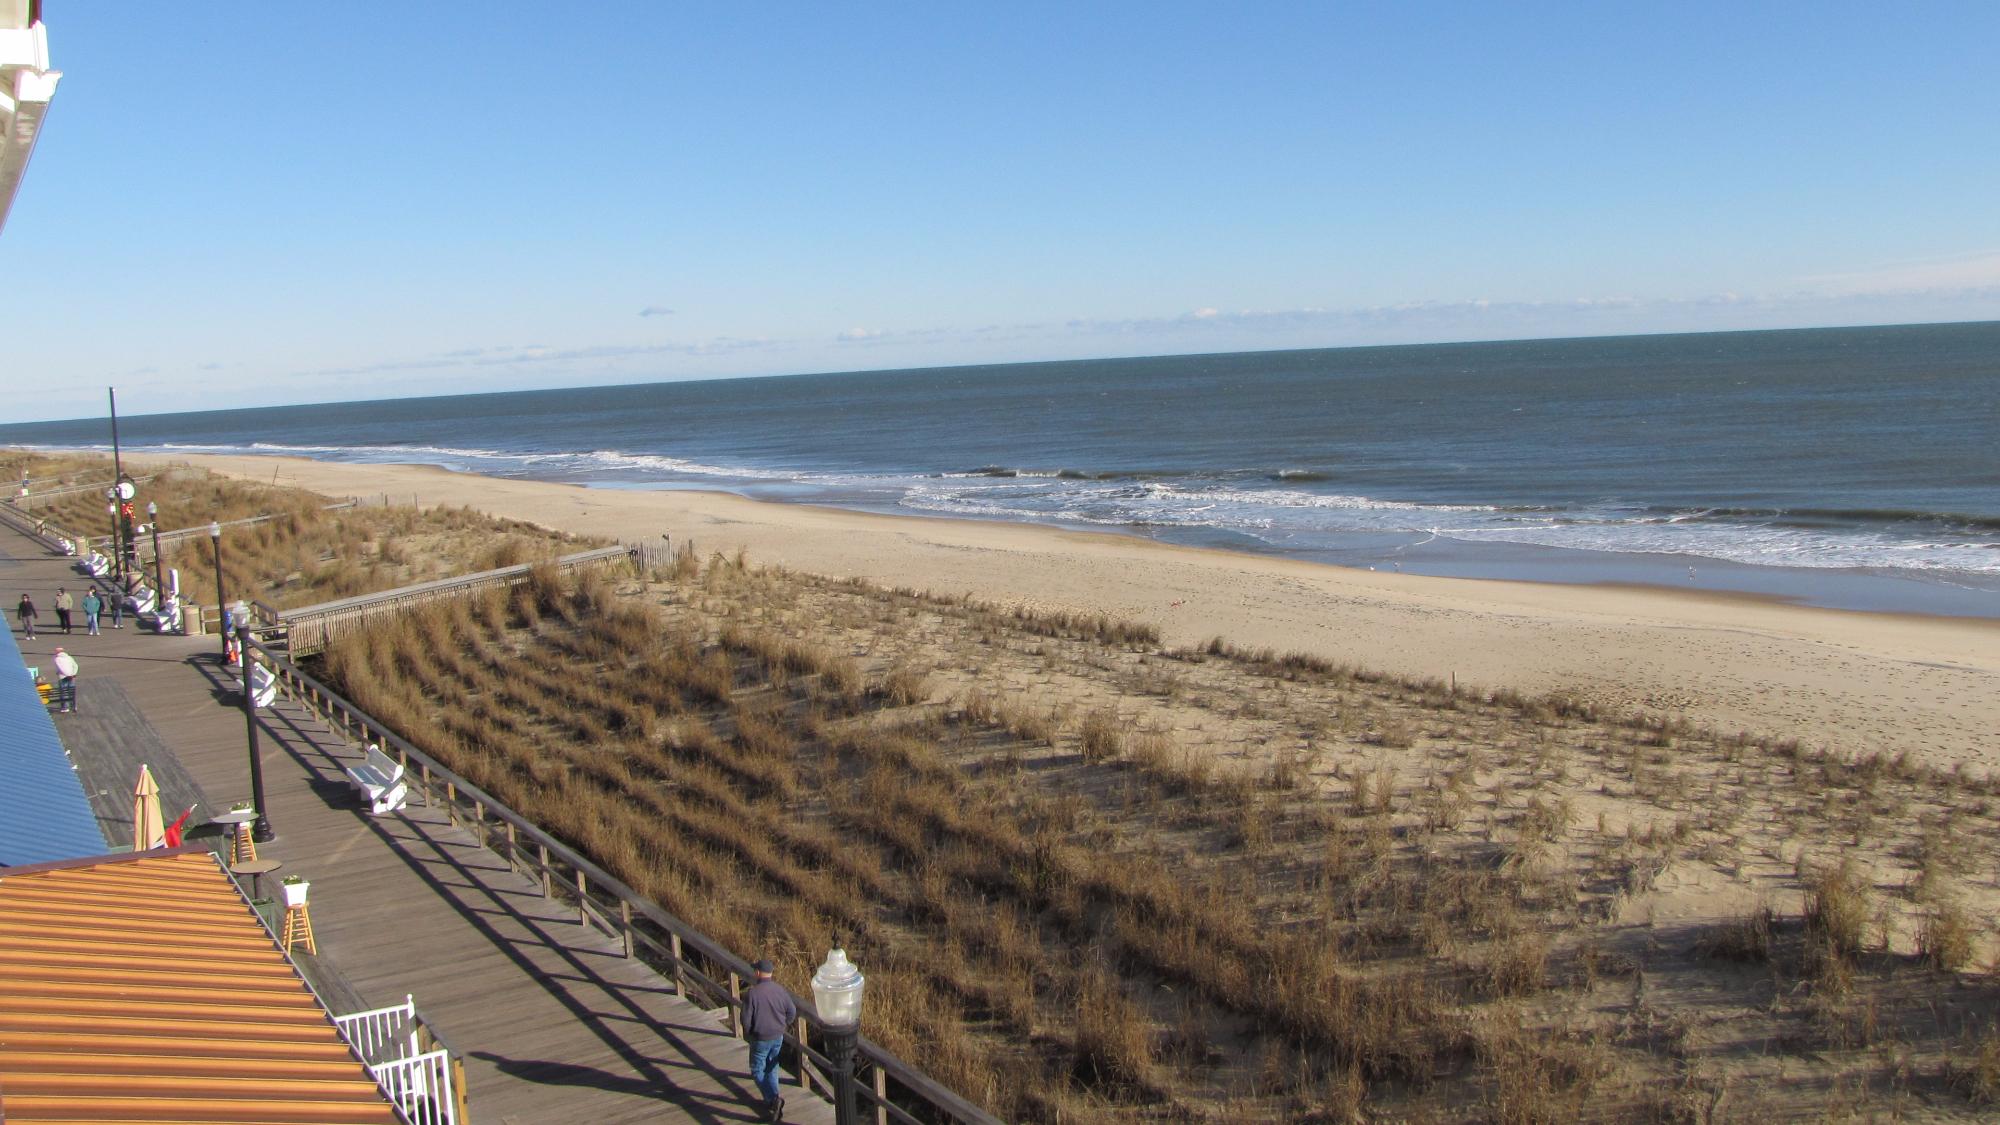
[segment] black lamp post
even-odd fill
[[[274,839],[275,833],[266,813],[255,700],[256,690],[252,674],[256,666],[252,655],[249,607],[240,599],[234,609],[243,691],[243,704],[251,778],[253,804],[256,814],[252,829],[252,839],[260,843]]]
[[[814,1002],[821,1025],[823,1044],[832,1069],[835,1086],[836,1125],[856,1125],[856,1089],[853,1068],[865,981],[859,970],[849,961],[836,935],[835,945],[812,979]]]
[[[111,533],[110,537],[112,572],[115,581],[122,563],[123,554],[120,533],[119,505],[116,487],[106,489],[107,511],[111,520]]]
[[[208,530],[212,543],[214,559],[218,609],[218,628],[222,638],[221,643],[222,658],[225,665],[229,662],[229,649],[230,641],[229,630],[223,623],[226,616],[226,604],[223,583],[223,573],[221,551],[221,539],[222,531],[219,521],[212,520]]]
[[[157,503],[149,501],[147,508],[148,520],[155,557],[155,608],[163,608],[165,593],[165,587],[157,521]]]
[[[131,479],[121,476],[116,488],[117,494],[118,520],[122,537],[120,594],[129,592],[135,580],[140,577],[137,565],[134,525],[134,508],[132,499],[136,492],[136,485]]]

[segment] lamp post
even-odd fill
[[[123,555],[119,533],[119,507],[116,487],[114,487],[106,490],[107,501],[107,512],[110,517],[111,525],[110,544],[112,548],[112,570],[115,579]]]
[[[252,798],[256,816],[252,829],[252,839],[260,843],[273,839],[275,834],[266,813],[255,700],[256,691],[252,674],[255,664],[252,656],[249,606],[240,599],[233,608],[237,632],[238,648],[243,686],[243,704],[252,788]]]
[[[222,531],[219,521],[212,520],[208,530],[212,543],[214,559],[218,609],[218,627],[222,637],[221,646],[222,658],[225,665],[229,662],[229,652],[230,638],[228,629],[222,622],[226,616],[221,549],[221,539]]]
[[[815,1005],[822,1027],[824,1045],[834,1075],[836,1125],[856,1125],[856,1093],[853,1066],[865,981],[861,973],[847,958],[837,934],[832,948],[811,981]]]
[[[157,521],[157,502],[149,501],[147,508],[148,520],[155,557],[155,600],[156,609],[162,607],[165,594],[165,587]]]

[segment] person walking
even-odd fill
[[[72,628],[71,612],[74,607],[74,600],[64,587],[59,586],[53,601],[53,605],[58,623],[65,635],[70,635]]]
[[[61,713],[71,713],[77,710],[75,681],[80,667],[74,657],[59,646],[54,650],[52,661],[58,673],[58,680],[55,696]]]
[[[23,630],[26,639],[32,640],[36,638],[35,627],[35,622],[38,615],[37,610],[30,597],[27,593],[23,593],[17,606],[17,619]]]
[[[121,630],[124,613],[126,596],[124,589],[114,589],[110,596],[112,615],[112,628]]]
[[[760,959],[752,966],[757,980],[743,997],[745,1034],[749,1042],[750,1077],[763,1096],[763,1109],[769,1122],[782,1121],[784,1100],[779,1093],[779,1061],[786,1031],[797,1017],[796,1006],[789,992],[774,980],[775,966],[769,959]]]
[[[87,591],[81,603],[88,634],[94,636],[100,635],[100,617],[104,602],[95,588]]]

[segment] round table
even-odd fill
[[[253,879],[253,898],[262,898],[261,889],[261,876],[274,872],[282,867],[282,860],[260,858],[231,865],[228,870],[237,875],[250,875]]]

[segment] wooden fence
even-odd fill
[[[542,886],[543,895],[576,909],[580,921],[620,940],[626,957],[639,957],[666,976],[677,994],[703,1007],[726,1009],[732,1032],[741,1033],[741,996],[754,977],[750,965],[439,763],[264,644],[253,640],[249,648],[272,667],[284,692],[354,744],[374,743],[403,763],[413,795],[420,795],[427,806],[441,808],[451,823],[469,828],[481,844]],[[856,1045],[857,1104],[880,1125],[929,1125],[936,1122],[1000,1125],[999,1121],[862,1035]],[[797,1049],[799,1082],[832,1093],[829,1058],[815,1045],[822,1032],[810,999],[799,997],[800,1020],[785,1039]]]
[[[331,640],[371,617],[435,599],[455,596],[495,586],[511,585],[525,580],[535,564],[521,564],[293,609],[279,610],[258,602],[255,607],[261,626],[277,630],[286,637],[289,651],[297,657],[322,651]],[[615,546],[565,556],[554,561],[559,573],[628,559],[627,548]]]

